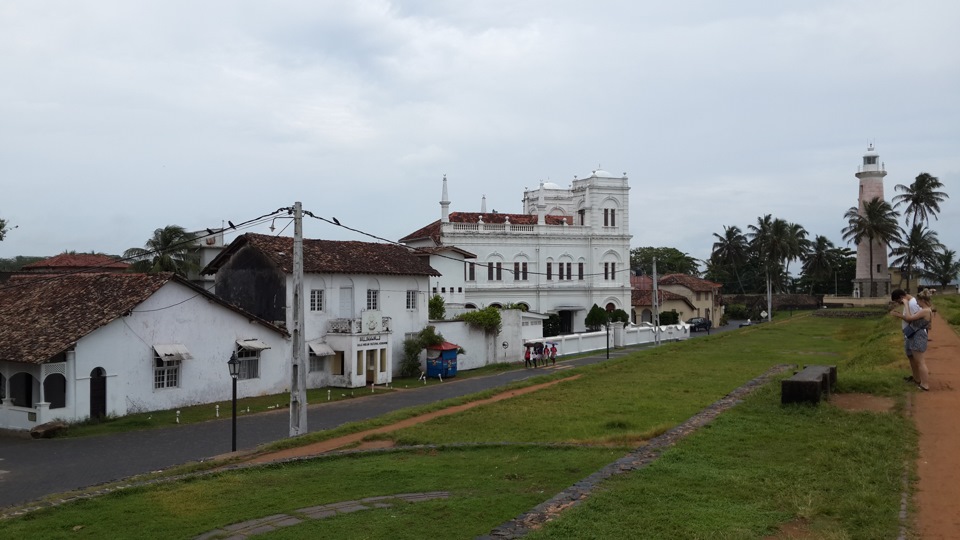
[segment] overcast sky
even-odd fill
[[[394,241],[438,218],[442,176],[447,174],[452,211],[478,211],[484,193],[489,211],[520,212],[523,189],[547,180],[563,186],[599,167],[630,178],[632,246],[670,246],[704,259],[724,225],[745,227],[767,212],[842,244],[843,213],[857,202],[857,168],[872,141],[887,169],[886,196],[924,171],[939,177],[951,195],[934,227],[947,247],[960,251],[960,5],[956,0],[771,2],[767,0],[644,2],[523,0],[431,1],[20,1],[0,0],[0,216],[16,227],[0,245],[0,257],[55,254],[68,250],[116,253],[143,244],[155,228],[174,223],[193,230],[247,220],[300,200],[306,210]],[[308,238],[369,239],[315,220],[306,221]]]

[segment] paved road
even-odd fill
[[[230,452],[231,422],[227,419],[167,428],[74,439],[34,440],[0,436],[0,508],[26,503],[48,495],[96,485],[204,459]],[[345,423],[369,419],[403,408],[470,394],[542,374],[544,370],[515,370],[490,376],[453,380],[442,384],[311,406],[308,411],[308,426],[311,432],[330,429]],[[285,409],[274,413],[265,413],[238,418],[238,449],[243,450],[287,437],[289,430],[289,412]],[[560,362],[557,367],[587,365],[607,360],[603,352],[592,356]],[[636,349],[610,351],[611,358],[628,354]]]

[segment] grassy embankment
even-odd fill
[[[367,511],[299,524],[264,537],[472,538],[546,500],[648,438],[665,431],[773,365],[783,363],[829,363],[839,365],[839,391],[865,391],[894,398],[899,405],[894,413],[851,413],[829,405],[780,407],[778,384],[768,385],[703,429],[684,440],[648,468],[607,481],[586,503],[565,513],[533,537],[556,538],[762,538],[787,523],[800,523],[821,538],[896,538],[902,475],[914,452],[916,438],[908,420],[898,413],[910,388],[899,380],[906,365],[899,359],[899,333],[893,318],[835,319],[798,317],[640,352],[597,366],[554,373],[550,378],[582,373],[580,379],[385,435],[401,444],[437,444],[437,448],[336,456],[199,477],[158,486],[129,489],[113,495],[69,504],[0,523],[0,536],[186,538],[232,523],[311,506],[372,496],[435,490],[451,491],[451,499]],[[388,421],[383,419],[308,437],[325,438]],[[395,413],[396,419],[443,405]],[[481,443],[477,447],[451,446],[447,443]]]

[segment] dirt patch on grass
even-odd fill
[[[500,401],[527,394],[564,382],[578,379],[580,374],[569,377],[501,393],[488,398],[456,406],[409,418],[390,425],[298,447],[254,456],[247,463],[255,464],[266,463],[299,457],[319,455],[352,445],[359,449],[389,448],[394,446],[394,441],[387,439],[381,439],[366,441],[362,440],[370,435],[388,433],[409,427],[441,417],[458,413],[479,406]]]
[[[833,405],[844,410],[852,411],[889,412],[893,410],[896,402],[891,398],[859,393],[844,393],[830,395],[829,402]]]
[[[764,540],[782,540],[786,539],[795,540],[804,540],[816,538],[810,530],[808,522],[804,520],[795,520],[782,525],[776,534],[764,537]]]

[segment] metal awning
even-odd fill
[[[315,342],[311,342],[307,344],[309,349],[311,353],[317,356],[332,356],[336,354],[332,347],[326,343],[321,341],[317,341]]]
[[[255,339],[249,339],[245,340],[237,340],[236,342],[238,346],[246,350],[263,351],[261,350],[270,349],[271,347],[265,343],[259,340]]]
[[[176,361],[189,360],[193,358],[192,356],[185,346],[181,344],[155,344],[153,347],[160,359],[164,361]]]

